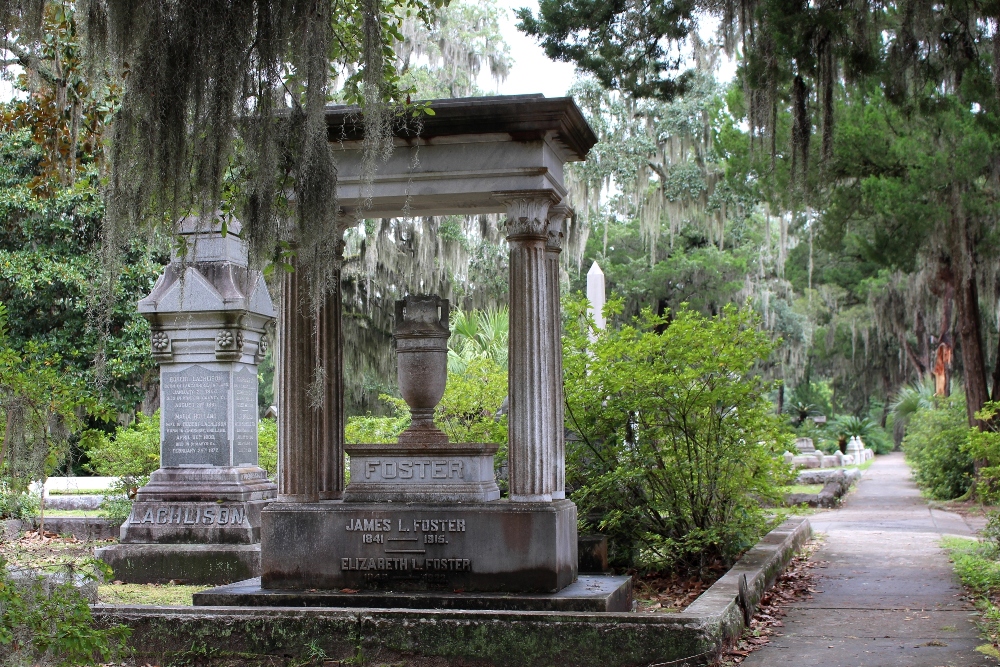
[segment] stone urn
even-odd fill
[[[396,302],[396,322],[394,339],[397,356],[398,383],[401,395],[411,410],[411,426],[400,435],[398,441],[406,444],[433,443],[446,443],[449,438],[433,423],[434,410],[444,394],[447,380],[447,368],[449,328],[449,301],[434,295],[410,295]]]

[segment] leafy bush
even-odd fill
[[[930,497],[945,500],[962,496],[970,490],[973,480],[973,459],[966,445],[969,432],[964,395],[957,393],[949,397],[938,397],[931,408],[924,406],[920,407],[910,414],[903,442],[903,449],[912,468],[916,482]]]
[[[67,568],[61,583],[46,582],[40,577],[20,577],[15,580],[4,559],[0,556],[0,664],[11,667],[32,667],[36,665],[56,665],[70,667],[101,664],[119,656],[130,631],[122,625],[101,629],[94,625],[88,601],[73,584],[74,576],[92,580],[100,580],[105,566],[92,558],[84,568]]]
[[[100,431],[87,431],[80,442],[88,452],[91,469],[99,474],[119,478],[112,485],[101,506],[101,516],[117,523],[123,523],[129,516],[136,493],[149,480],[149,475],[159,467],[160,457],[160,410],[150,418],[140,412],[131,425],[118,427],[114,435],[110,437]]]
[[[140,412],[133,423],[127,426],[118,427],[114,435],[110,437],[100,431],[89,431],[85,434],[82,444],[89,454],[91,470],[101,475],[136,479],[142,476],[147,476],[159,467],[160,453],[160,410],[150,418]]]
[[[350,444],[367,443],[390,443],[395,442],[399,434],[410,425],[410,417],[408,407],[402,399],[393,397],[386,394],[380,394],[379,399],[391,405],[394,413],[391,417],[359,416],[348,417],[345,427],[345,442]]]
[[[568,443],[568,477],[582,517],[613,538],[616,564],[660,568],[703,568],[719,560],[729,563],[758,540],[770,523],[761,502],[779,499],[778,485],[787,481],[787,470],[778,455],[791,445],[767,398],[767,385],[754,370],[775,348],[749,308],[726,307],[717,317],[706,317],[685,308],[659,316],[647,310],[629,323],[596,332],[586,314],[587,302],[581,299],[567,303],[570,317],[564,342],[567,417],[580,441]],[[620,312],[621,302],[611,300],[605,309],[609,321]]]
[[[861,438],[866,447],[870,447],[877,454],[886,454],[892,451],[893,444],[889,435],[880,425],[868,418],[864,418],[851,415],[840,415],[834,422],[831,429],[836,438],[843,436],[848,439],[856,436]]]
[[[265,470],[270,478],[273,479],[277,473],[277,462],[278,458],[277,441],[277,419],[265,418],[258,421],[258,465]]]
[[[39,512],[39,500],[37,496],[26,491],[15,489],[7,481],[0,480],[0,520],[12,519],[19,520],[27,520],[33,518]]]
[[[468,361],[463,372],[449,374],[447,388],[435,416],[436,423],[449,437],[452,442],[477,442],[507,444],[507,415],[497,416],[508,392],[507,368],[491,357],[479,357]],[[505,449],[496,456],[498,460],[505,456]]]
[[[1000,425],[996,416],[1000,413],[1000,402],[989,401],[974,415],[984,426],[984,431],[977,428],[969,428],[966,450],[972,459],[979,462],[978,478],[975,492],[984,503],[995,504],[1000,502]],[[995,514],[993,518],[995,524],[998,520]]]

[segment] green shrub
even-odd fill
[[[105,497],[100,510],[101,516],[117,523],[123,523],[129,516],[136,493],[148,481],[150,473],[159,468],[160,456],[160,410],[150,418],[140,412],[132,424],[118,427],[112,437],[98,431],[88,431],[80,442],[89,455],[91,469],[101,475],[117,477]]]
[[[913,470],[915,482],[932,498],[946,500],[961,497],[970,490],[973,480],[973,459],[966,445],[969,433],[964,395],[957,393],[949,397],[936,398],[932,407],[923,406],[910,413],[902,447]]]
[[[760,538],[770,523],[761,503],[776,500],[789,473],[778,455],[792,445],[767,398],[767,385],[754,370],[775,348],[749,308],[726,307],[717,317],[705,317],[684,307],[660,317],[647,310],[627,324],[594,332],[585,299],[567,303],[570,318],[563,343],[568,424],[579,434],[579,441],[568,443],[568,479],[575,488],[572,496],[586,522],[611,536],[616,564],[658,568],[702,568],[717,561],[731,562]],[[610,301],[606,309],[609,323],[620,310],[620,302]]]
[[[39,508],[39,498],[35,495],[28,492],[16,489],[4,480],[0,480],[0,520],[12,519],[19,520],[29,520],[38,514]]]
[[[852,415],[840,415],[834,421],[829,430],[837,440],[842,436],[848,439],[855,436],[860,437],[865,446],[870,448],[877,454],[886,454],[892,451],[893,443],[888,433],[877,423],[866,417],[859,417]]]
[[[139,412],[133,424],[118,427],[112,437],[98,431],[87,431],[81,443],[88,453],[91,469],[99,475],[132,478],[147,476],[159,467],[160,455],[160,412],[158,409],[151,418]]]
[[[391,417],[359,416],[348,417],[345,427],[345,442],[349,444],[374,443],[395,443],[399,434],[410,425],[410,417],[408,408],[402,399],[393,397],[386,394],[381,394],[378,399],[391,405],[394,413]]]
[[[277,444],[277,419],[265,418],[258,421],[258,456],[259,466],[265,470],[270,478],[274,479],[277,472],[278,451]]]
[[[968,440],[966,444],[966,450],[972,459],[979,462],[979,466],[976,493],[983,502],[994,504],[1000,502],[1000,431],[1000,420],[996,419],[1000,411],[1000,402],[988,401],[975,416],[984,426],[983,431],[978,428],[968,428]]]
[[[5,560],[0,555],[0,664],[11,667],[31,667],[35,665],[56,665],[70,667],[81,665],[99,665],[117,657],[124,648],[124,642],[130,631],[121,625],[101,629],[95,626],[88,601],[73,584],[73,576],[99,580],[104,572],[102,567],[92,558],[84,568],[66,568],[66,576],[61,584],[44,584],[40,577],[14,580]]]

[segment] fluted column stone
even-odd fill
[[[336,289],[318,309],[309,302],[307,277],[293,260],[295,270],[284,274],[282,282],[278,369],[279,483],[278,500],[286,502],[311,502],[341,498],[344,490],[344,429],[343,354],[341,342],[341,308],[339,288],[340,266],[334,268]]]
[[[549,307],[550,361],[552,378],[551,395],[553,422],[551,465],[552,483],[552,500],[565,499],[565,447],[563,367],[562,362],[560,276],[559,258],[565,233],[565,223],[569,209],[564,204],[550,208],[547,231],[546,254],[546,275]]]
[[[559,199],[545,192],[530,192],[502,198],[507,207],[506,228],[510,251],[509,271],[510,283],[509,381],[508,454],[510,500],[516,502],[550,502],[553,496],[552,458],[554,447],[553,380],[550,294],[546,266],[549,206]]]

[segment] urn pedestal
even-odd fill
[[[449,301],[433,296],[410,296],[396,303],[396,327],[394,333],[400,392],[411,409],[412,425],[399,436],[397,443],[347,445],[351,474],[342,503],[276,503],[262,512],[262,554],[261,587],[264,591],[347,588],[369,591],[464,591],[518,593],[554,593],[573,583],[577,574],[576,507],[569,501],[530,503],[501,501],[494,474],[495,443],[451,443],[433,421],[434,411],[444,392],[447,379]]]

